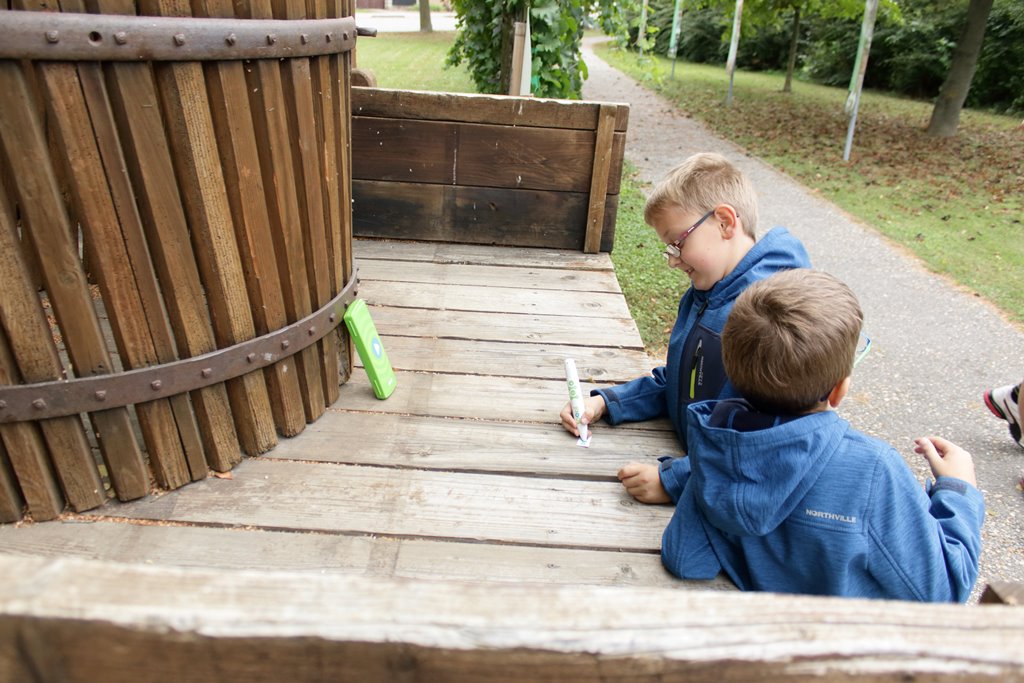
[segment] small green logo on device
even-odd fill
[[[348,306],[344,316],[344,320],[372,386],[375,396],[379,399],[386,399],[396,388],[396,377],[368,310],[365,300],[357,299]]]

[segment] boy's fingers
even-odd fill
[[[918,450],[927,460],[931,461],[940,457],[931,439],[926,437],[921,437],[915,440]]]

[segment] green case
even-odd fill
[[[379,399],[387,399],[396,388],[396,377],[387,355],[381,342],[365,301],[357,298],[347,307],[344,320],[363,365],[367,373],[375,395]]]

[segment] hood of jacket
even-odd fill
[[[741,398],[721,401],[707,401],[691,405],[687,412],[688,434],[692,472],[690,484],[695,492],[697,503],[712,525],[726,532],[744,536],[762,536],[774,530],[787,518],[817,480],[836,452],[850,425],[831,410],[793,417],[760,413]]]
[[[707,297],[710,307],[714,308],[725,302],[731,303],[751,284],[782,270],[811,267],[810,259],[803,244],[784,227],[775,227],[761,236],[728,275],[713,285],[710,290],[694,290],[698,298]]]

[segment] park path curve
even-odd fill
[[[857,293],[865,313],[865,330],[874,342],[869,358],[858,366],[849,395],[839,411],[856,428],[893,444],[923,481],[928,467],[913,451],[912,438],[924,435],[942,435],[972,452],[987,511],[979,586],[994,580],[1024,581],[1024,496],[1017,484],[1024,471],[1024,451],[1009,438],[1005,424],[991,416],[980,400],[983,389],[1019,381],[1024,375],[1024,333],[985,301],[944,278],[927,271],[918,259],[793,179],[735,145],[717,137],[670,102],[608,65],[593,52],[594,38],[584,38],[583,56],[590,72],[582,91],[585,100],[625,102],[631,105],[625,153],[644,182],[654,183],[676,164],[695,152],[715,151],[732,160],[749,175],[759,193],[760,231],[783,224],[805,243],[814,265],[841,278]]]

